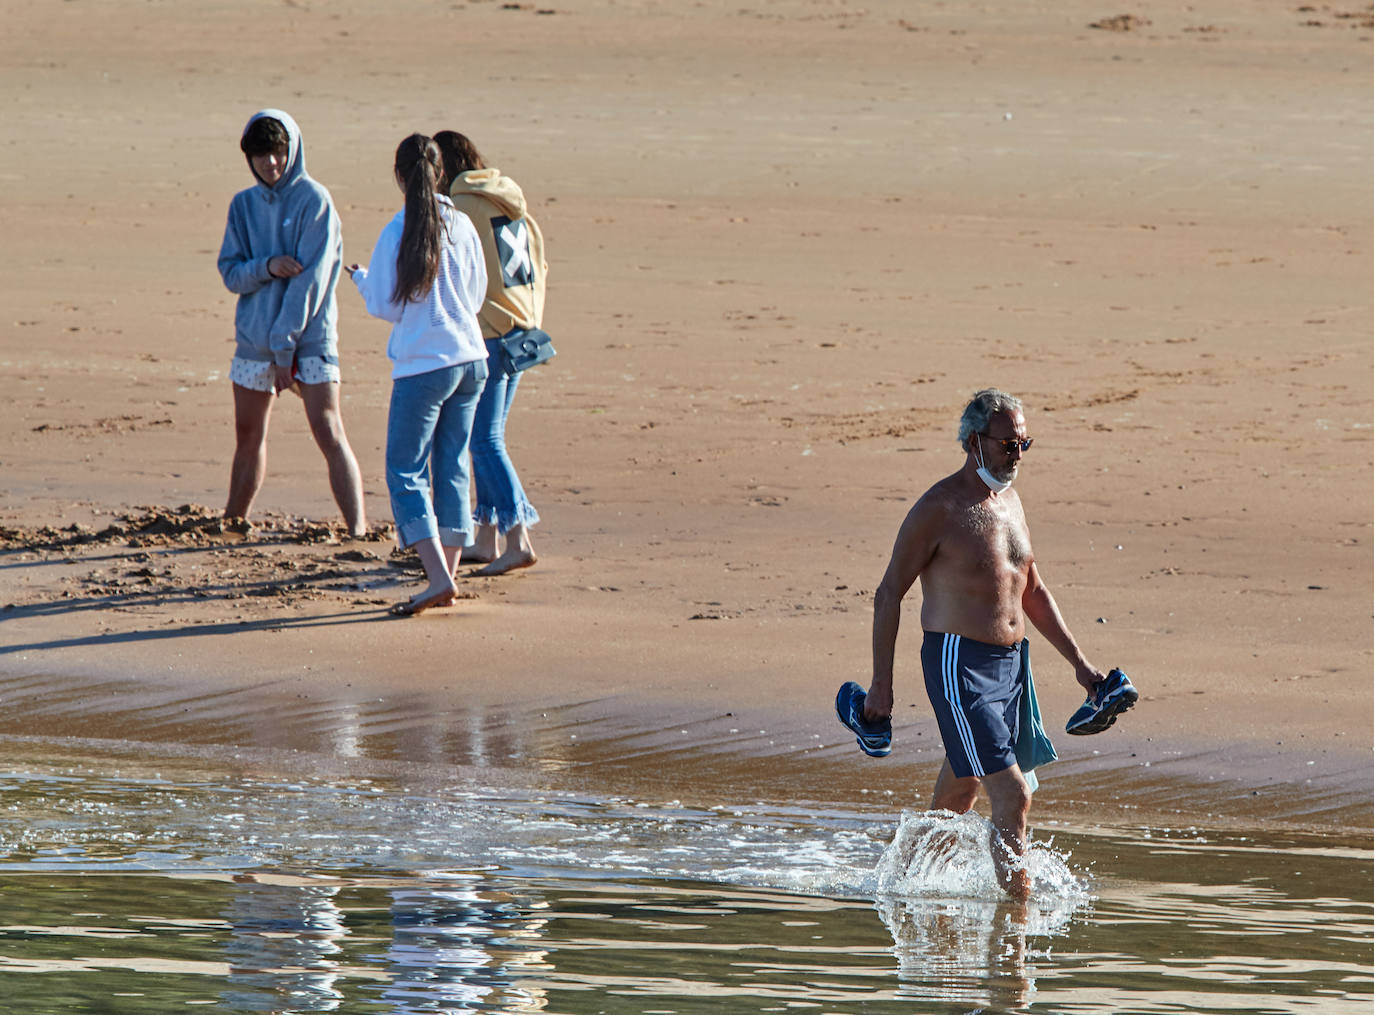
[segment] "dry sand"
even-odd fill
[[[8,4],[0,70],[10,127],[0,166],[0,370],[0,734],[286,751],[291,764],[324,767],[358,757],[593,781],[645,794],[877,800],[893,807],[925,802],[939,751],[919,675],[915,596],[899,648],[897,745],[887,761],[864,759],[833,719],[830,700],[841,679],[867,680],[871,594],[910,501],[960,463],[953,425],[970,392],[991,383],[1022,395],[1036,443],[1019,480],[1041,569],[1090,657],[1130,672],[1143,701],[1105,736],[1057,739],[1064,761],[1046,773],[1032,819],[1273,823],[1374,830],[1371,403],[1369,155],[1374,16],[1365,10],[1240,2],[1088,4],[596,0],[561,4],[20,2]],[[230,196],[249,181],[235,142],[248,114],[267,105],[288,109],[303,127],[309,171],[331,189],[344,221],[346,258],[363,260],[397,200],[388,172],[396,140],[413,129],[460,128],[524,188],[546,232],[551,264],[547,322],[561,355],[524,379],[508,437],[541,522],[534,570],[461,584],[468,599],[410,622],[384,616],[415,579],[387,540],[339,541],[322,461],[290,396],[277,409],[254,533],[218,525],[231,453],[232,307],[213,265]],[[389,522],[380,454],[389,387],[384,328],[340,291],[345,423],[362,465],[373,524]],[[1067,667],[1040,641],[1035,656],[1041,703],[1055,722],[1081,699]]]

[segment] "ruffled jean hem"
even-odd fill
[[[495,525],[502,535],[519,523],[529,528],[539,522],[540,517],[532,505],[526,502],[516,506],[511,512],[498,513],[497,509],[480,503],[475,508],[474,519],[477,525]]]

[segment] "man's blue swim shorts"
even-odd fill
[[[1016,763],[1015,746],[1019,728],[1019,708],[1022,691],[1020,642],[1013,646],[992,645],[957,635],[925,632],[921,656],[927,692],[933,707],[952,772],[958,777],[981,777],[1001,771]]]

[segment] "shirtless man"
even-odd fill
[[[1090,694],[1105,677],[1081,652],[1037,570],[1021,502],[1011,484],[1031,443],[1019,399],[993,388],[977,392],[962,414],[958,439],[966,452],[964,467],[932,486],[911,509],[900,528],[889,564],[875,595],[872,642],[873,678],[864,703],[864,719],[877,722],[891,714],[893,703],[893,661],[902,600],[918,577],[921,582],[923,643],[921,657],[927,690],[938,720],[946,756],[934,788],[931,808],[963,813],[972,809],[980,784],[988,795],[992,822],[1002,840],[992,848],[1000,882],[1010,895],[1024,899],[1030,888],[1024,860],[1031,791],[1016,762],[1014,742],[1020,696],[1020,652],[1027,619],[1074,668],[1077,680]]]

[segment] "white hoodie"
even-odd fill
[[[352,273],[352,279],[365,300],[368,314],[393,323],[386,353],[393,362],[392,379],[409,376],[488,358],[478,317],[485,297],[487,281],[480,241],[468,217],[457,213],[448,197],[438,195],[446,230],[436,280],[422,300],[397,303],[392,298],[396,280],[397,257],[404,224],[404,209],[384,227],[373,250],[369,266]]]

